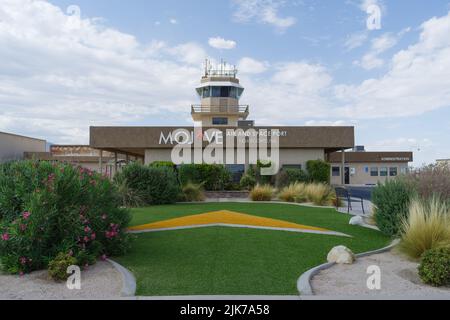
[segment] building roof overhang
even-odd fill
[[[90,146],[97,149],[114,152],[119,152],[129,154],[144,155],[146,149],[172,149],[176,144],[176,142],[170,143],[169,135],[176,130],[183,129],[193,133],[193,127],[90,127]],[[252,129],[257,131],[262,130],[277,130],[281,133],[279,141],[280,149],[297,149],[301,148],[310,149],[323,149],[327,153],[333,152],[354,147],[354,127],[261,127],[243,128],[229,127],[213,128],[221,131],[225,134],[227,129],[242,130],[246,131]],[[207,130],[212,128],[203,128],[203,133]]]

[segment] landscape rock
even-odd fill
[[[351,225],[360,225],[358,226],[364,225],[364,219],[360,216],[355,216],[353,217],[352,217],[349,223]]]
[[[355,260],[355,256],[351,250],[344,246],[337,246],[332,249],[329,253],[327,257],[327,261],[331,263],[344,264],[352,264]]]

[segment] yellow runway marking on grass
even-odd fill
[[[171,219],[142,225],[128,228],[132,232],[143,232],[162,231],[183,229],[212,226],[222,226],[264,229],[284,231],[299,232],[323,234],[340,235],[347,236],[341,233],[332,231],[322,228],[298,224],[286,221],[276,219],[260,217],[226,210],[217,211],[194,215]]]

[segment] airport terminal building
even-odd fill
[[[362,172],[353,170],[352,157],[346,159],[347,153],[344,151],[355,147],[354,127],[308,127],[304,126],[288,127],[261,127],[255,126],[254,121],[247,120],[250,114],[250,105],[240,105],[239,100],[244,91],[236,74],[236,70],[213,70],[206,68],[204,76],[196,90],[200,98],[200,104],[191,106],[191,113],[194,123],[201,124],[204,135],[213,128],[220,133],[221,137],[227,137],[230,130],[238,133],[258,132],[269,132],[276,130],[279,138],[279,168],[298,168],[305,169],[307,160],[324,160],[332,163],[332,184],[372,184],[376,179],[372,176],[366,180]],[[175,138],[177,130],[187,132],[186,137],[194,136],[195,127],[90,127],[90,147],[100,150],[99,170],[103,171],[103,152],[114,154],[116,158],[138,159],[147,164],[157,161],[172,161],[172,150],[180,141]],[[246,154],[244,159],[234,156],[220,155],[216,163],[223,163],[234,173],[244,173],[251,161],[248,151],[252,147],[248,140],[245,142]],[[394,155],[396,164],[401,162],[398,173],[408,166],[408,162],[413,160],[410,153],[400,159]],[[374,167],[369,163],[373,159],[369,157],[365,166]],[[392,157],[388,153],[384,153],[386,158]],[[207,148],[205,142],[200,148]],[[233,145],[234,149],[238,148],[238,143]]]

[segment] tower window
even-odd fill
[[[215,125],[228,125],[228,118],[224,117],[213,117],[212,120],[212,124]]]

